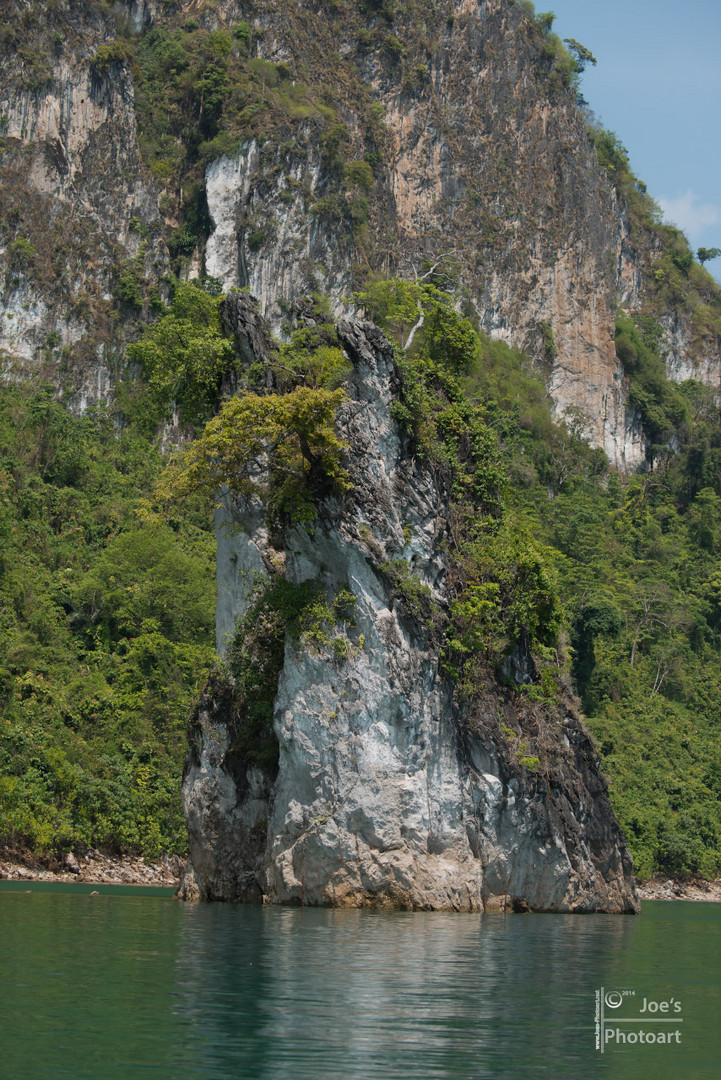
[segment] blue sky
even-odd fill
[[[537,0],[535,10],[555,12],[554,30],[561,38],[572,37],[590,49],[598,62],[596,67],[588,67],[582,77],[582,92],[603,126],[615,132],[628,151],[632,169],[664,211],[665,220],[684,229],[692,248],[721,246],[721,0]],[[721,258],[706,267],[721,281]]]

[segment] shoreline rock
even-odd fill
[[[41,858],[29,854],[0,856],[0,880],[86,883],[93,884],[135,885],[178,888],[178,898],[187,902],[201,898],[191,867],[182,856],[175,855],[165,856],[155,862],[148,862],[141,858],[122,856],[109,856],[93,850],[84,856],[66,855],[62,862],[56,859],[46,865]],[[721,902],[721,878],[711,881],[700,880],[680,881],[657,876],[637,886],[640,901]],[[512,905],[508,902],[507,909],[511,911]],[[194,888],[187,888],[191,882]]]
[[[721,902],[721,878],[711,881],[696,879],[689,881],[677,881],[657,875],[642,884],[638,884],[638,894],[641,901],[668,901]]]
[[[0,880],[89,883],[93,884],[136,885],[163,887],[177,887],[185,866],[185,859],[177,855],[164,856],[153,862],[138,857],[122,856],[109,856],[94,850],[82,855],[67,854],[62,860],[55,858],[44,858],[27,853],[3,853],[0,857]]]
[[[322,638],[304,640],[287,633],[268,672],[263,757],[247,741],[256,728],[245,692],[232,676],[214,672],[196,701],[182,792],[194,876],[180,892],[209,900],[388,909],[478,911],[510,902],[517,911],[634,913],[639,910],[631,860],[610,803],[598,756],[568,691],[555,695],[553,703],[522,695],[518,687],[537,676],[527,634],[523,631],[503,680],[489,663],[470,694],[461,695],[442,663],[441,630],[453,600],[450,473],[422,462],[393,410],[402,384],[392,345],[372,323],[342,317],[336,331],[349,365],[345,401],[337,412],[338,434],[347,446],[346,466],[352,487],[343,499],[321,491],[312,529],[301,523],[270,535],[259,500],[229,497],[217,519],[219,643],[238,618],[248,618],[259,580],[267,581],[269,597],[280,565],[287,587],[314,589],[331,614],[342,596],[349,615],[330,616]],[[250,315],[232,296],[223,307],[238,339]],[[260,657],[264,648],[244,624],[242,646]]]

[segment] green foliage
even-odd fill
[[[326,302],[317,296],[310,298],[312,317],[294,329],[290,341],[280,346],[275,372],[277,384],[285,390],[300,386],[336,390],[341,386],[352,372],[352,366],[344,355]]]
[[[398,280],[370,282],[363,291],[355,295],[373,321],[385,329],[399,344],[407,344],[413,327],[417,327],[407,357],[399,359],[404,381],[402,396],[392,407],[395,417],[413,435],[422,453],[439,453],[447,460],[456,460],[462,426],[471,424],[463,440],[463,455],[497,476],[487,484],[485,502],[490,513],[503,485],[492,461],[491,443],[496,439],[496,429],[520,426],[545,435],[550,433],[549,401],[542,383],[531,373],[529,361],[520,352],[475,331],[470,321],[457,311],[450,296],[434,286]],[[476,467],[476,494],[481,491],[480,473]],[[441,440],[436,423],[441,418]]]
[[[13,264],[17,266],[26,267],[31,264],[36,254],[36,249],[34,243],[28,239],[23,237],[19,237],[8,245]]]
[[[544,655],[544,649],[555,649],[563,615],[554,563],[556,554],[551,548],[538,542],[522,524],[509,515],[494,532],[474,536],[471,527],[458,555],[457,572],[459,584],[451,609],[451,625],[446,648],[447,666],[461,683],[465,692],[474,691],[474,680],[480,673],[478,667],[479,657],[496,665],[523,640],[535,655]]]
[[[231,692],[231,729],[232,749],[246,761],[274,771],[277,762],[278,746],[272,723],[278,678],[283,665],[286,634],[297,637],[299,621],[316,594],[316,586],[310,582],[295,585],[280,577],[275,577],[266,582],[259,583],[246,613],[237,623],[233,640],[227,654],[226,663],[233,680]]]
[[[100,642],[108,647],[126,638],[132,638],[139,627],[151,622],[169,642],[182,642],[189,634],[191,639],[210,640],[214,628],[212,607],[207,592],[207,567],[198,561],[197,555],[184,552],[179,546],[174,529],[149,521],[130,532],[122,533],[113,538],[96,558],[91,569],[68,590],[72,611],[72,622],[78,633],[84,627],[85,638],[90,643]]]
[[[234,365],[234,353],[231,343],[223,336],[218,312],[220,299],[196,284],[179,282],[168,313],[146,331],[141,340],[128,346],[128,355],[140,365],[161,415],[170,416],[173,406],[178,407],[182,420],[193,425],[201,424],[209,417],[218,398],[223,378]]]
[[[229,63],[232,39],[224,29],[210,32],[195,28],[185,28],[169,31],[156,26],[143,34],[137,45],[136,109],[138,113],[142,147],[150,163],[164,159],[172,161],[184,152],[192,156],[203,139],[211,139],[217,134],[224,107],[231,94]]]
[[[565,38],[564,42],[568,47],[569,51],[574,55],[575,61],[575,71],[578,75],[583,72],[587,64],[596,65],[597,61],[589,49],[573,38]]]
[[[370,165],[367,161],[351,161],[345,165],[344,173],[347,182],[352,185],[357,187],[367,194],[372,188],[374,181],[372,169]]]
[[[260,229],[249,234],[247,239],[248,247],[251,252],[257,252],[265,245],[268,239],[268,234],[264,229]]]
[[[634,319],[620,314],[616,321],[616,353],[631,381],[629,401],[638,408],[648,441],[647,455],[651,461],[668,451],[668,447],[688,422],[689,415],[687,404],[683,394],[667,377],[664,362],[660,354],[661,329],[651,319],[640,317]]]
[[[330,191],[317,200],[310,208],[310,213],[337,224],[346,224],[358,237],[370,213],[370,203],[368,197],[374,182],[372,167],[367,160],[346,162],[349,140],[348,132],[344,124],[332,124],[320,138],[324,164],[339,189]]]
[[[278,746],[273,727],[273,717],[278,678],[283,665],[286,640],[314,654],[325,655],[340,663],[356,653],[363,645],[362,634],[355,643],[350,635],[354,626],[355,598],[348,589],[342,589],[328,597],[324,595],[319,584],[313,580],[295,584],[278,575],[257,584],[246,614],[238,621],[226,661],[229,682],[231,750],[245,761],[273,772],[277,766]]]
[[[519,355],[480,336],[465,317],[456,311],[450,296],[431,285],[394,281],[373,283],[356,297],[375,318],[406,342],[411,338],[411,319],[416,329],[405,357],[400,360],[404,391],[392,411],[417,443],[417,451],[450,468],[453,478],[454,566],[455,590],[448,633],[447,655],[449,667],[460,677],[478,667],[478,656],[494,665],[523,638],[534,648],[554,647],[562,620],[553,566],[553,553],[537,542],[508,504],[507,467],[503,459],[502,437],[518,426],[518,409],[512,419],[500,416],[499,404],[490,396],[497,376],[500,384],[504,376],[487,361],[498,357],[501,367],[511,357],[519,370],[518,385],[543,400],[536,381],[521,376]],[[384,566],[401,594],[417,581],[409,577],[406,562]],[[412,613],[429,621],[428,597],[414,594],[407,599]]]
[[[535,17],[538,25],[544,34],[550,34],[556,17],[553,12],[538,12]]]
[[[570,610],[574,679],[612,781],[611,797],[642,877],[654,873],[715,875],[721,865],[717,728],[721,707],[721,684],[716,677],[719,642],[713,566],[719,538],[719,498],[717,490],[702,485],[709,472],[708,456],[721,441],[718,406],[694,385],[681,387],[691,416],[688,425],[678,431],[678,452],[663,459],[652,474],[616,480],[605,488],[593,484],[557,497],[544,519],[552,525],[551,540],[565,556],[559,564],[563,595]]]
[[[451,602],[444,634],[444,664],[463,695],[474,696],[511,651],[523,645],[534,657],[539,680],[516,692],[541,705],[563,693],[563,640],[569,638],[572,674],[611,781],[611,798],[642,877],[657,872],[714,876],[721,868],[721,779],[717,730],[721,709],[721,578],[715,566],[721,546],[721,413],[711,391],[691,382],[678,386],[668,381],[661,354],[661,329],[652,316],[620,317],[615,342],[650,440],[651,473],[625,478],[609,472],[603,455],[583,444],[584,417],[571,415],[563,426],[552,422],[545,392],[521,354],[476,334],[475,349],[465,351],[465,375],[456,376],[457,359],[447,363],[426,334],[423,283],[375,282],[358,298],[401,344],[416,330],[407,354],[399,358],[404,388],[392,412],[435,466],[450,470],[454,504],[450,516]],[[542,768],[547,747],[514,731],[512,751],[517,762],[532,770]]]
[[[710,248],[700,247],[697,251],[697,257],[702,266],[705,262],[713,260],[721,256],[721,248],[714,247]]]
[[[422,332],[424,346],[430,360],[440,365],[456,376],[467,375],[473,366],[479,354],[479,340],[469,320],[457,312],[445,294],[433,286],[425,286],[422,304],[425,317]]]
[[[167,498],[183,497],[198,491],[214,498],[221,484],[240,496],[257,496],[265,500],[270,520],[278,524],[314,520],[318,498],[347,490],[350,482],[344,463],[346,445],[335,432],[335,413],[346,398],[341,386],[352,370],[340,347],[327,302],[317,295],[302,302],[306,314],[292,333],[290,341],[280,346],[272,359],[272,377],[279,393],[266,393],[268,372],[249,367],[244,374],[245,393],[225,403],[200,437],[178,456],[176,464],[167,470],[159,490]],[[170,314],[148,333],[142,344],[153,362],[159,345],[179,338],[176,316],[190,316],[197,323],[198,295],[204,296],[199,310],[217,317],[217,301],[189,286],[178,289]],[[201,351],[207,362],[208,347],[204,337]],[[263,393],[251,392],[254,385],[262,387]],[[151,389],[155,383],[151,368]]]
[[[426,64],[422,63],[416,63],[406,71],[402,85],[402,93],[412,96],[418,96],[430,85],[430,73]]]
[[[6,386],[0,393],[0,799],[0,842],[43,852],[96,847],[156,857],[166,851],[183,852],[186,841],[179,801],[180,773],[185,752],[184,715],[212,660],[214,549],[211,533],[195,524],[193,508],[170,526],[137,525],[138,502],[149,494],[162,466],[162,457],[147,434],[103,409],[90,410],[80,419],[71,416],[49,391]]]
[[[128,62],[131,55],[127,45],[120,40],[107,45],[99,46],[91,61],[91,70],[97,78],[103,78],[109,74],[114,67],[120,66]]]
[[[341,194],[336,192],[322,197],[315,202],[310,208],[310,213],[315,216],[326,219],[332,222],[342,223],[346,217],[347,211],[347,205],[346,201]]]
[[[586,600],[577,612],[573,628],[574,651],[573,670],[574,680],[580,694],[586,697],[589,687],[590,679],[596,663],[595,644],[597,639],[617,639],[623,627],[623,622],[619,609],[610,598],[601,593]]]
[[[420,284],[396,278],[389,281],[370,281],[361,292],[354,294],[354,298],[365,310],[367,317],[388,333],[399,345],[404,345],[410,331],[417,321],[422,311],[423,288]]]
[[[312,653],[329,654],[333,660],[344,661],[355,655],[364,644],[363,636],[359,635],[357,645],[350,636],[355,625],[356,598],[349,589],[341,589],[329,598],[323,597],[318,589],[303,610],[297,623],[290,622],[290,634],[297,637],[299,632],[302,645]]]
[[[121,306],[127,308],[140,308],[143,303],[143,287],[142,268],[136,260],[129,260],[121,268],[114,290],[115,297]]]
[[[252,27],[247,23],[243,21],[236,25],[233,31],[233,36],[243,47],[247,51],[249,51],[252,41]]]
[[[699,351],[707,347],[707,342],[721,334],[721,296],[716,282],[695,260],[686,238],[677,228],[663,224],[660,207],[649,197],[645,185],[632,174],[626,150],[614,134],[591,124],[588,133],[596,148],[599,162],[608,172],[628,211],[627,217],[632,234],[643,233],[643,245],[648,250],[660,251],[647,276],[647,296],[642,314],[647,318],[658,318],[670,311],[682,311],[691,329],[692,345]],[[697,253],[700,264],[713,257],[714,249],[701,248]]]
[[[659,225],[662,215],[660,208],[648,194],[644,185],[638,181],[631,170],[627,151],[617,136],[611,131],[593,125],[587,130],[595,147],[600,165],[606,170],[626,203],[629,213],[629,222],[632,229],[647,228],[656,229]]]
[[[523,5],[533,21],[530,24],[534,31],[539,48],[541,62],[540,67],[545,71],[550,89],[556,91],[569,87],[578,89],[579,81],[579,74],[584,70],[586,62],[596,63],[588,49],[571,39],[566,39],[569,49],[564,45],[559,36],[552,31],[555,16],[554,12],[535,13],[532,5],[527,6]]]
[[[20,73],[19,82],[20,88],[35,93],[44,89],[53,77],[53,68],[51,58],[42,46],[36,47],[34,37],[17,42],[17,57],[20,62]]]
[[[192,184],[186,189],[183,209],[184,219],[182,225],[175,230],[168,240],[168,247],[172,258],[177,262],[183,257],[187,257],[193,254],[199,244],[210,231],[210,218],[208,213],[204,187],[199,184]]]
[[[680,877],[693,876],[712,878],[718,875],[721,864],[721,827],[718,810],[719,772],[721,761],[712,723],[658,694],[650,696],[639,688],[635,693],[625,693],[618,703],[607,703],[601,714],[590,718],[589,722],[601,745],[606,766],[612,777],[612,797],[615,809],[634,855],[637,872],[643,878],[657,872]]]
[[[394,61],[400,60],[404,53],[404,46],[394,34],[387,34],[383,39],[381,46],[381,51],[390,59]]]
[[[135,108],[142,154],[157,179],[168,187],[168,193],[181,189],[185,179],[201,180],[204,165],[211,159],[236,151],[244,140],[254,137],[264,140],[289,123],[312,121],[322,126],[331,125],[330,142],[335,114],[318,99],[319,95],[299,80],[288,66],[252,56],[254,31],[243,21],[230,28],[205,29],[195,18],[174,26],[172,16],[167,26],[157,23],[128,44],[134,55]],[[174,256],[191,253],[190,237],[203,238],[196,226],[175,236]]]
[[[397,597],[401,598],[405,610],[418,622],[428,624],[438,617],[438,610],[431,591],[429,587],[418,579],[412,572],[407,562],[402,559],[383,561],[378,567],[387,577]]]
[[[316,517],[315,502],[320,494],[349,489],[349,478],[343,464],[345,445],[335,432],[335,412],[346,396],[342,389],[326,390],[321,388],[299,387],[286,394],[247,394],[227,402],[198,439],[180,455],[179,464],[167,471],[162,491],[169,496],[184,496],[199,491],[213,495],[223,483],[236,495],[263,497],[273,519],[310,522]],[[260,464],[266,459],[270,465],[267,473]]]
[[[550,365],[557,358],[557,350],[553,330],[550,323],[543,321],[538,324],[542,336],[544,352],[546,360]]]
[[[349,133],[345,124],[337,123],[330,126],[326,132],[321,136],[320,143],[324,164],[329,171],[336,171],[342,175],[345,168],[346,149],[350,141]]]
[[[369,318],[385,330],[404,348],[408,348],[415,338],[415,350],[455,375],[466,373],[474,362],[478,349],[478,339],[470,322],[456,310],[451,296],[433,285],[394,279],[390,281],[372,281],[353,297],[366,311]]]

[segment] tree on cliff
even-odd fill
[[[141,340],[128,346],[128,357],[140,364],[158,408],[169,417],[173,407],[178,408],[182,420],[193,425],[202,425],[212,414],[224,375],[234,362],[234,351],[230,341],[223,336],[218,312],[220,298],[209,295],[199,284],[181,282],[177,286],[170,308],[143,336]]]
[[[569,51],[573,54],[575,62],[575,71],[579,74],[585,70],[586,64],[596,65],[597,61],[589,49],[573,38],[563,38],[564,42],[568,47]]]
[[[346,447],[335,431],[335,412],[345,397],[344,390],[298,387],[289,393],[261,395],[250,393],[227,402],[198,439],[182,453],[176,466],[166,470],[163,492],[166,496],[185,495],[204,490],[212,495],[224,484],[235,495],[243,497],[259,496],[266,500],[272,516],[289,518],[293,521],[311,521],[315,516],[313,496],[320,489],[348,490],[350,482],[342,461]]]
[[[710,248],[700,247],[697,251],[697,258],[702,265],[721,256],[721,248],[716,247]]]

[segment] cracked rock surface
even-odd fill
[[[455,703],[452,685],[439,669],[439,649],[432,630],[408,611],[382,567],[390,560],[403,560],[442,610],[445,605],[448,493],[445,480],[411,457],[390,410],[398,379],[391,346],[373,325],[348,319],[339,322],[339,335],[354,369],[338,425],[348,444],[353,489],[344,500],[326,499],[312,529],[294,527],[285,536],[285,574],[290,582],[317,581],[328,595],[347,588],[356,599],[355,620],[344,657],[287,637],[272,721],[279,748],[277,771],[252,765],[235,752],[224,693],[211,683],[199,703],[194,728],[196,735],[182,786],[193,867],[179,895],[192,898],[303,904],[473,911],[493,909],[630,912],[638,909],[631,863],[609,803],[596,752],[572,708],[557,707],[558,764],[545,777],[524,770],[512,758],[498,726],[517,707],[501,687],[488,687],[470,714]],[[267,532],[255,508],[227,502],[226,512],[246,531],[219,530],[218,561],[232,563],[235,612],[243,610],[242,582],[268,571]],[[226,623],[231,613],[224,595],[218,598]],[[219,570],[220,593],[229,585]]]

